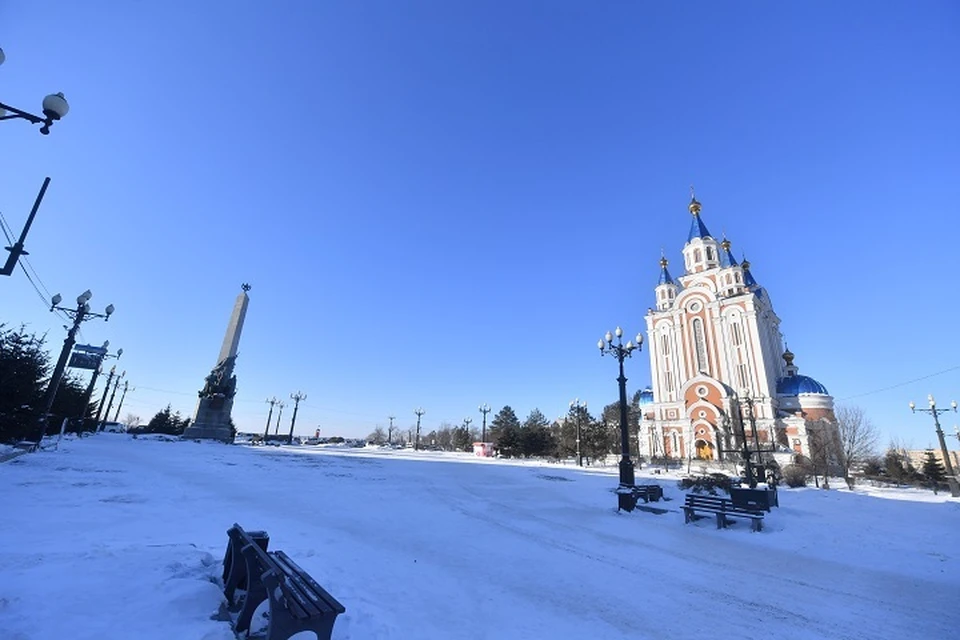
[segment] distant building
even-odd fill
[[[809,456],[815,438],[837,438],[833,399],[823,384],[798,372],[793,353],[785,348],[769,293],[755,280],[747,260],[737,261],[731,251],[731,242],[724,237],[718,241],[708,230],[701,216],[701,204],[693,197],[688,208],[694,218],[683,250],[684,274],[674,279],[668,269],[667,257],[661,257],[659,278],[654,290],[657,307],[649,309],[646,318],[652,385],[640,393],[640,451],[646,456],[719,460],[738,446],[744,433],[750,443]],[[754,399],[757,433],[753,435],[743,400],[748,396]]]
[[[912,466],[917,470],[921,470],[926,459],[926,449],[922,450],[903,450],[902,452],[909,460]],[[948,454],[952,465],[955,470],[960,469],[960,452],[954,450],[952,451],[948,450]],[[944,458],[939,446],[931,448],[936,459],[943,465]]]

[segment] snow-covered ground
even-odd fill
[[[269,531],[271,548],[283,549],[346,606],[332,634],[336,640],[533,639],[742,638],[945,639],[960,636],[960,501],[922,491],[783,490],[761,533],[752,533],[746,521],[718,531],[710,519],[684,526],[681,508],[683,494],[668,477],[647,476],[664,484],[668,514],[615,512],[614,474],[558,465],[508,463],[460,455],[390,450],[227,446],[105,435],[64,441],[58,450],[23,455],[0,465],[3,496],[0,523],[0,639],[25,640],[138,638],[144,640],[233,639],[228,623],[213,620],[223,595],[216,583],[230,524]]]

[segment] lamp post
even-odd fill
[[[481,442],[486,442],[486,430],[487,416],[491,409],[485,402],[478,407],[478,410],[482,413],[483,417],[482,427]]]
[[[109,345],[109,341],[105,341],[101,348],[103,352],[98,357],[97,365],[94,369],[86,390],[82,398],[78,414],[78,418],[82,420],[89,404],[95,385],[97,379],[101,373],[103,363],[106,358],[112,358],[119,359],[122,355],[124,349],[120,348],[114,356],[107,352]],[[99,423],[99,415],[102,408],[102,401],[100,406],[98,406],[97,417],[95,421],[95,425]]]
[[[270,405],[270,409],[268,413],[268,417],[266,423],[263,440],[264,444],[266,444],[268,436],[269,427],[271,422],[273,409],[275,405],[279,402],[275,397],[270,398],[264,401]]]
[[[464,418],[463,422],[464,438],[463,442],[465,446],[465,451],[470,445],[470,424],[472,423],[472,419],[469,416]]]
[[[396,417],[391,415],[392,416],[388,416],[389,421],[388,434],[388,445],[392,445],[392,432],[394,428],[393,423]]]
[[[108,419],[109,413],[114,401],[115,395],[120,382],[125,376],[125,370],[116,379],[106,410],[104,414],[103,419],[99,426],[99,431],[103,430]]]
[[[136,390],[135,388],[129,389],[129,380],[124,381],[123,391],[114,416],[114,423],[119,422],[119,418],[120,412],[128,390]]]
[[[34,124],[42,124],[40,131],[43,135],[49,134],[49,128],[54,122],[59,120],[66,115],[69,110],[69,106],[62,93],[47,95],[43,100],[41,105],[44,116],[41,117],[5,104],[0,101],[0,120],[24,119]],[[5,55],[0,48],[0,66],[5,61]]]
[[[106,405],[107,394],[108,394],[115,372],[116,365],[113,365],[108,374],[107,382],[106,382],[101,400],[98,406],[97,412],[94,420],[96,429],[99,429],[100,419],[102,411],[105,409]]]
[[[960,483],[957,481],[947,448],[944,435],[940,425],[938,416],[951,410],[957,412],[957,401],[952,401],[949,409],[945,408],[941,409],[937,409],[935,399],[931,393],[928,397],[929,409],[917,408],[914,402],[910,401],[909,406],[912,412],[922,412],[929,413],[933,416],[935,423],[935,427],[944,460],[944,464],[947,475],[947,481],[950,488],[952,497],[960,497]]]
[[[587,403],[576,398],[575,400],[570,402],[569,405],[571,409],[575,413],[576,425],[576,442],[575,440],[577,461],[578,466],[583,466],[581,444],[581,424],[582,412],[586,410],[587,406]]]
[[[283,408],[286,406],[284,402],[280,401],[276,403],[279,409],[278,412],[278,416],[275,428],[275,435],[278,435],[279,431],[279,427]]]
[[[414,412],[417,416],[416,432],[415,445],[415,450],[419,450],[421,420],[421,418],[425,413],[424,409],[418,407]]]
[[[611,355],[617,359],[619,364],[619,385],[620,401],[619,405],[620,413],[621,457],[619,465],[618,510],[632,511],[636,505],[637,498],[634,494],[635,479],[634,466],[630,458],[628,421],[627,417],[626,378],[624,372],[624,360],[634,352],[642,349],[643,336],[639,332],[636,337],[636,344],[630,341],[623,345],[622,340],[623,330],[618,326],[615,331],[616,343],[614,343],[614,336],[608,331],[602,339],[597,342],[601,355]]]
[[[291,398],[295,403],[288,440],[288,445],[292,444],[295,423],[297,415],[299,403],[301,401],[307,399],[307,396],[299,391],[295,394],[291,394]]]
[[[92,298],[92,293],[88,290],[78,296],[76,309],[66,308],[58,306],[62,300],[62,296],[57,294],[52,297],[50,311],[59,310],[73,317],[73,324],[68,330],[60,355],[50,379],[39,418],[40,423],[38,447],[46,433],[48,416],[60,385],[68,358],[75,343],[75,337],[81,323],[85,320],[93,318],[103,318],[106,322],[114,311],[114,306],[111,304],[106,307],[104,314],[91,312],[88,301]]]

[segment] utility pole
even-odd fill
[[[123,390],[120,401],[117,407],[114,418],[114,422],[118,422],[120,411],[124,401],[126,395],[128,391],[128,381],[125,380]],[[130,390],[136,390],[134,388]]]
[[[103,417],[103,421],[100,423],[99,430],[102,431],[105,425],[108,420],[109,413],[112,406],[115,395],[121,379],[125,378],[125,370],[116,379],[107,407]]]
[[[271,421],[273,409],[275,405],[279,402],[275,397],[268,399],[264,401],[269,404],[270,408],[267,419],[263,439],[264,443],[266,443],[268,435],[269,426]]]
[[[275,428],[275,435],[278,435],[279,431],[279,427],[283,408],[286,406],[284,402],[278,400],[277,405],[279,407],[278,416]]]
[[[293,399],[295,403],[288,440],[288,445],[292,443],[294,428],[298,410],[299,402],[307,398],[306,394],[302,394],[299,390],[296,394],[291,394],[291,399]]]
[[[419,450],[421,420],[421,418],[425,413],[424,409],[418,408],[413,411],[417,416],[416,434],[415,445],[415,450]]]
[[[393,423],[395,416],[388,416],[390,423],[388,429],[388,445],[392,445],[392,432],[394,428]]]
[[[480,405],[478,409],[483,415],[483,422],[482,427],[481,442],[486,442],[486,429],[487,415],[492,409],[485,403]]]

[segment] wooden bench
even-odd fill
[[[638,498],[642,498],[646,504],[652,501],[660,501],[663,497],[663,490],[661,486],[656,484],[652,484],[648,485],[637,485],[633,487],[633,495]]]
[[[235,523],[227,532],[228,536],[228,544],[223,563],[223,575],[224,591],[229,607],[235,607],[234,599],[238,588],[248,591],[252,568],[254,581],[260,581],[260,575],[256,567],[252,567],[241,551],[244,546],[251,544],[256,544],[266,552],[269,542],[269,535],[264,531],[256,531],[246,532],[240,525]]]
[[[715,514],[718,529],[725,528],[734,522],[734,518],[750,518],[752,530],[757,532],[761,531],[764,514],[761,510],[736,506],[730,499],[724,497],[689,493],[686,496],[683,508],[686,524],[705,516],[698,516],[697,512]]]
[[[337,615],[345,612],[344,606],[325,590],[308,574],[281,551],[268,552],[266,548],[267,535],[261,531],[263,544],[236,524],[228,532],[232,544],[239,545],[239,552],[243,559],[244,570],[238,569],[246,579],[246,587],[234,625],[234,631],[238,634],[244,632],[249,633],[253,615],[258,607],[266,600],[269,605],[269,623],[266,640],[287,640],[299,632],[309,630],[316,634],[318,640],[330,640]],[[232,596],[236,589],[236,584],[227,601],[233,603]],[[230,584],[236,581],[228,577],[224,585]]]

